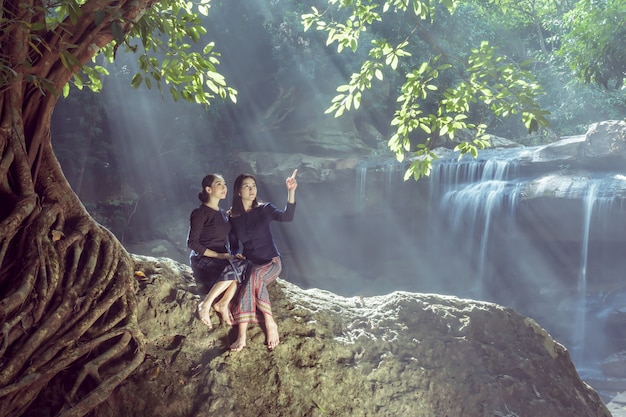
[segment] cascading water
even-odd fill
[[[300,219],[306,219],[306,227],[291,239],[295,260],[288,267],[295,282],[302,276],[313,285],[347,296],[365,296],[383,294],[396,290],[439,294],[495,302],[534,319],[570,352],[578,371],[601,378],[610,376],[604,368],[610,355],[626,350],[626,282],[623,278],[626,264],[626,145],[622,154],[597,155],[584,135],[562,140],[546,146],[482,150],[477,159],[466,156],[458,161],[458,153],[438,148],[430,177],[418,181],[402,180],[406,167],[386,154],[359,160],[355,170],[333,172],[340,179],[331,184],[320,184],[313,200],[299,206]]]
[[[623,265],[620,260],[602,258],[619,230],[624,231],[624,178],[614,173],[568,171],[568,166],[531,174],[528,168],[534,149],[524,148],[520,150],[488,150],[480,153],[480,159],[442,159],[435,162],[430,179],[432,222],[431,239],[438,240],[439,252],[461,265],[456,271],[465,283],[468,296],[511,306],[536,319],[571,349],[574,362],[580,365],[595,354],[585,346],[603,340],[596,334],[590,340],[588,333],[589,319],[594,320],[593,331],[597,332],[603,327],[588,300],[589,293],[590,263],[593,262],[593,280],[614,281],[609,265]],[[578,205],[578,209],[557,213],[560,201],[566,207]],[[593,290],[596,298],[604,296]]]
[[[466,156],[459,161],[457,153],[441,150],[429,177],[416,182],[402,179],[406,167],[385,155],[358,162],[352,184],[340,180],[334,190],[322,183],[315,201],[300,206],[301,217],[310,221],[311,226],[289,241],[303,256],[290,267],[295,280],[300,274],[313,284],[347,296],[380,294],[396,290],[442,294],[495,302],[534,319],[571,351],[577,367],[597,367],[599,360],[626,347],[626,283],[620,284],[626,264],[626,176],[615,170],[621,166],[613,161],[584,159],[576,152],[583,139],[559,141],[552,148],[528,147],[481,150],[478,160]],[[343,198],[356,208],[336,203]]]
[[[356,202],[355,200],[356,207],[363,207],[364,199],[366,194],[365,189],[367,178],[367,166],[363,165],[356,166],[356,178],[357,188],[355,198],[356,196]]]
[[[437,215],[434,225],[437,229],[437,234],[441,236],[450,235],[460,238],[450,241],[455,245],[449,249],[456,253],[473,254],[475,258],[475,271],[473,292],[474,298],[480,299],[484,298],[483,279],[492,218],[503,211],[513,211],[517,193],[517,186],[511,179],[515,177],[516,168],[514,161],[490,159],[486,161],[466,160],[460,163],[453,161],[444,161],[434,164],[431,180],[431,186],[434,208],[433,212]],[[464,240],[463,237],[472,237]]]
[[[581,264],[577,288],[579,300],[576,310],[576,322],[572,348],[573,352],[572,356],[575,363],[582,363],[584,356],[584,349],[587,321],[586,317],[587,307],[587,272],[589,249],[589,237],[593,210],[598,184],[596,183],[591,183],[583,201],[584,206],[583,235],[581,249]]]

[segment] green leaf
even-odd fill
[[[211,8],[207,5],[199,5],[198,7],[198,11],[201,15],[206,16],[210,15],[209,14],[209,8]]]
[[[353,101],[354,108],[355,110],[359,108],[361,103],[361,92],[357,92],[354,96]]]
[[[138,73],[134,75],[131,81],[131,86],[135,87],[133,88],[138,88],[141,84],[143,81],[143,75],[140,73]]]
[[[125,36],[122,25],[117,21],[115,21],[111,23],[111,27],[110,28],[114,38],[115,42],[119,44],[123,43]]]
[[[212,42],[208,44],[203,48],[203,55],[207,55],[212,52],[213,48],[214,48],[215,44],[216,43]]]

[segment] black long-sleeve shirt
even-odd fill
[[[230,220],[232,226],[231,233],[231,240],[233,247],[233,252],[237,251],[239,242],[243,247],[243,255],[249,260],[258,265],[264,264],[280,254],[274,241],[270,226],[272,221],[289,222],[293,220],[295,209],[295,204],[287,203],[285,210],[281,210],[277,208],[271,203],[264,203],[257,207],[236,217],[231,217]]]
[[[190,216],[190,226],[187,241],[187,245],[192,251],[190,256],[201,256],[207,248],[218,253],[227,253],[229,232],[231,231],[231,224],[229,223],[227,214],[223,209],[215,210],[203,204],[193,210]]]

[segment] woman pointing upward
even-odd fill
[[[256,179],[251,174],[242,174],[237,177],[234,184],[233,201],[230,212],[231,232],[234,236],[233,243],[238,242],[243,246],[242,254],[251,264],[249,278],[242,286],[239,293],[238,301],[233,312],[234,323],[238,325],[238,333],[236,341],[230,347],[231,351],[241,351],[246,345],[246,335],[248,323],[264,321],[267,345],[270,350],[278,345],[280,340],[277,325],[273,317],[267,286],[277,278],[282,270],[282,264],[279,252],[273,237],[270,226],[272,221],[288,222],[293,219],[295,211],[295,191],[297,187],[296,175],[297,169],[286,180],[288,195],[285,209],[281,210],[271,203],[258,201]]]

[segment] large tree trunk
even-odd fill
[[[128,254],[111,233],[93,220],[67,182],[52,149],[50,134],[50,117],[57,99],[36,80],[46,80],[59,92],[75,70],[64,67],[58,58],[63,42],[80,46],[72,50],[79,62],[86,62],[93,53],[92,44],[103,45],[111,40],[112,34],[95,30],[91,22],[98,3],[89,1],[82,8],[90,7],[74,25],[74,31],[60,30],[46,40],[48,48],[41,48],[41,59],[33,60],[33,50],[29,48],[33,41],[24,25],[12,25],[1,40],[2,55],[8,67],[15,69],[14,79],[0,78],[0,189],[0,417],[27,415],[83,416],[95,408],[140,365],[144,358],[144,338],[137,324],[135,286],[132,263]],[[34,22],[41,10],[34,2],[30,9],[25,1],[3,3],[15,21]],[[149,0],[133,2],[133,13],[148,6]],[[114,2],[122,9],[127,1]]]
[[[0,416],[19,416],[31,407],[38,407],[37,397],[46,388],[48,398],[44,401],[66,398],[65,402],[44,405],[52,407],[53,415],[82,416],[99,404],[142,362],[144,355],[143,338],[136,322],[135,292],[132,262],[121,245],[110,232],[96,223],[86,211],[64,177],[50,146],[49,117],[26,116],[24,120],[40,120],[42,138],[37,158],[38,175],[33,176],[24,134],[10,111],[5,111],[2,120],[2,149],[0,167],[2,182],[0,193],[2,204],[0,230],[0,319],[2,326],[0,336]]]

